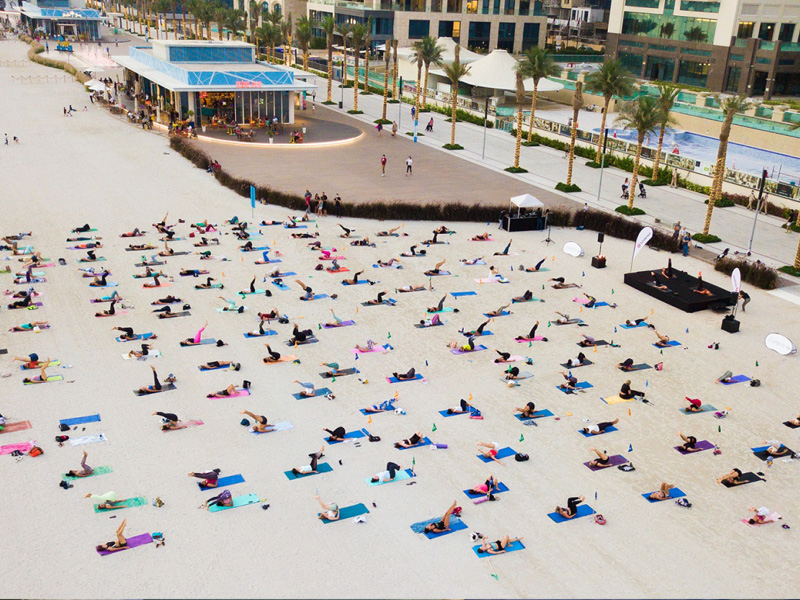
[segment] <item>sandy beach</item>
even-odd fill
[[[746,285],[752,299],[734,336],[720,330],[721,315],[707,311],[687,315],[625,286],[633,243],[607,237],[603,248],[610,265],[600,272],[589,265],[598,245],[593,231],[553,230],[554,245],[543,244],[544,232],[509,234],[487,224],[444,223],[456,232],[427,249],[427,257],[402,259],[402,270],[372,267],[427,239],[440,223],[343,221],[378,247],[350,247],[333,217],[320,218],[305,229],[342,254],[349,274],[315,271],[319,255],[281,226],[262,227],[254,243],[281,253],[282,264],[254,266],[258,253],[241,253],[226,219],[285,220],[286,209],[258,206],[252,219],[249,204],[168,148],[167,138],[124,123],[91,105],[82,86],[72,83],[29,85],[12,83],[11,76],[45,74],[47,68],[0,68],[0,132],[22,140],[0,148],[1,235],[32,231],[28,241],[57,265],[47,268],[38,311],[0,310],[0,373],[0,412],[10,422],[31,421],[32,429],[0,434],[1,445],[34,441],[45,450],[41,457],[0,457],[0,474],[8,486],[0,521],[4,597],[68,598],[187,597],[497,597],[796,597],[792,557],[798,553],[797,460],[766,465],[749,450],[773,438],[798,451],[798,431],[781,424],[800,412],[792,384],[798,372],[797,356],[780,356],[763,346],[770,331],[800,341],[800,316],[796,304]],[[220,260],[200,261],[189,238],[171,244],[189,255],[169,257],[162,269],[175,278],[168,289],[144,290],[136,264],[144,253],[124,251],[129,242],[161,244],[153,227],[165,214],[183,239],[194,221],[219,224],[221,244],[209,248]],[[92,316],[101,305],[88,302],[112,290],[90,289],[79,271],[81,251],[66,249],[70,230],[89,222],[104,244],[98,251],[129,308],[128,314],[103,319]],[[186,473],[215,468],[246,480],[229,488],[234,496],[256,494],[259,503],[217,513],[197,509],[207,496]],[[349,431],[365,428],[382,441],[324,445],[331,472],[291,482],[283,472],[303,464],[323,443],[323,429],[342,425]],[[512,305],[512,315],[491,321],[485,351],[457,356],[446,346],[485,321],[483,314],[528,291],[545,301]],[[577,355],[580,333],[619,345],[584,351],[594,364],[573,371],[594,387],[579,395],[560,392],[562,362]],[[292,324],[273,324],[278,335],[250,340],[242,334],[257,327],[256,313],[274,308],[319,337],[319,344],[288,348]],[[410,529],[413,523],[440,517],[455,498],[463,509],[464,530],[430,540]],[[144,362],[120,357],[134,345],[115,341],[114,325],[157,334],[154,345],[164,356]],[[94,546],[110,540],[124,517],[128,536],[162,531],[166,540],[100,558]],[[62,362],[48,371],[64,381],[27,386],[13,358],[33,352]],[[480,560],[472,550],[471,531],[491,538],[524,536],[525,551]],[[504,367],[494,364],[494,348],[531,358],[533,377],[510,389],[501,380]],[[365,522],[319,523],[316,494],[343,507],[363,503],[370,510]],[[608,521],[603,527],[586,517],[557,525],[546,515],[578,494]],[[102,419],[65,433],[71,437],[105,433],[106,443],[58,447],[59,420],[97,413]],[[476,456],[476,443],[493,441],[530,455],[529,462],[484,465]],[[111,491],[123,498],[147,497],[143,506],[95,515],[85,494]],[[289,292],[261,282],[277,266],[334,299],[300,302],[301,289],[288,277]],[[462,492],[492,474],[509,486],[498,501],[476,505]],[[592,445],[630,459],[636,471],[586,469]],[[170,293],[191,305],[191,317],[159,321],[149,303]],[[240,423],[242,409],[294,426],[289,430],[254,436]],[[674,255],[673,265],[728,290],[730,281],[706,263]],[[655,491],[663,480],[684,490],[693,507],[647,502],[640,494]],[[364,482],[391,461],[415,470],[417,477],[371,488]],[[62,473],[78,468],[84,448],[93,467],[110,466],[114,471],[59,487]],[[412,326],[447,292],[446,305],[460,310],[442,315],[446,326],[421,330]],[[627,378],[653,402],[606,405],[600,396],[614,395]],[[733,468],[764,473],[764,481],[729,490],[715,481]],[[644,317],[682,346],[658,350],[651,329],[620,329],[625,320]],[[151,364],[162,379],[173,372],[178,390],[137,398],[132,390],[152,383]],[[678,454],[678,431],[719,445],[721,453]],[[766,506],[784,516],[781,522],[754,528],[741,523],[750,506]],[[730,412],[726,419],[680,413],[685,395]],[[422,272],[444,258],[451,276],[432,278],[433,291],[395,293],[399,286],[429,284]],[[204,422],[204,426],[162,433],[157,410]],[[200,279],[177,276],[181,267],[209,270],[224,290],[194,290]],[[295,399],[296,379],[332,388],[336,398]],[[530,400],[553,416],[524,427],[512,410]],[[448,448],[398,450],[391,445],[417,431]],[[249,398],[207,399],[207,394],[243,380],[253,382]],[[471,394],[484,420],[439,415]],[[587,424],[619,418],[618,431],[588,440],[577,431]],[[404,414],[361,415],[359,409],[396,396]],[[645,248],[635,260],[635,270],[665,267],[667,254]],[[208,320],[205,336],[224,340],[228,346],[179,347]],[[264,366],[264,338],[280,353],[296,354],[301,362]],[[360,374],[324,381],[321,361],[359,368]],[[761,387],[714,383],[725,370],[761,379]],[[240,361],[241,371],[200,372],[197,365],[214,360]],[[625,374],[614,367],[627,357],[665,368]],[[23,59],[28,46],[11,41],[0,44],[0,60]],[[370,339],[393,350],[354,358],[351,348]],[[618,308],[583,309],[572,300],[583,291]],[[556,310],[583,319],[589,327],[547,325]],[[9,333],[10,326],[46,319],[52,327],[39,333]],[[425,379],[390,385],[385,376],[414,367]],[[343,287],[340,280],[362,269],[377,284]],[[548,342],[515,343],[537,321]],[[325,331],[331,308],[356,326]],[[220,313],[223,295],[249,307],[243,314]],[[253,278],[273,296],[236,296]],[[360,305],[385,289],[396,307]],[[489,275],[489,265],[497,266],[510,284],[474,282]],[[583,289],[552,290],[546,279],[562,276]],[[561,252],[567,240],[582,244],[586,255],[575,259]],[[399,225],[408,237],[378,238],[375,233]],[[132,241],[118,237],[137,226],[149,233]],[[486,255],[487,266],[464,266],[458,261]],[[544,258],[548,272],[518,272]],[[513,237],[512,256],[492,257]],[[3,273],[2,289],[25,290]],[[0,267],[21,265],[2,251]],[[487,230],[493,242],[468,241]],[[61,108],[70,104],[79,111],[65,118]],[[453,298],[461,290],[478,295]]]

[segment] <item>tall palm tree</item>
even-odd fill
[[[614,96],[622,97],[629,96],[633,93],[633,76],[618,59],[607,59],[599,70],[589,75],[586,79],[586,85],[587,91],[602,94],[604,98],[604,107],[602,112],[600,132],[596,157],[596,161],[600,161],[602,152],[608,111],[610,103]]]
[[[527,139],[528,143],[532,143],[533,127],[534,119],[538,95],[538,87],[541,79],[559,74],[559,68],[554,62],[549,52],[543,48],[536,46],[524,51],[520,64],[524,66],[524,77],[533,79],[533,88],[531,106],[531,113]]]
[[[459,84],[460,80],[470,72],[470,66],[460,63],[460,45],[456,44],[455,49],[455,55],[453,63],[445,66],[444,70],[446,77],[450,80],[451,88],[451,132],[450,147],[456,146],[455,138],[457,115],[457,97]]]
[[[333,65],[333,46],[334,36],[336,29],[336,25],[332,15],[325,15],[319,25],[326,35],[327,57],[328,76],[327,81],[327,103],[333,102],[332,101]]]
[[[271,24],[265,21],[261,26],[257,27],[255,31],[256,41],[257,46],[260,50],[261,45],[267,47],[267,58],[269,59],[268,47],[270,42],[271,32],[270,33]]]
[[[704,236],[709,234],[713,210],[716,202],[721,195],[723,179],[727,154],[727,148],[734,117],[738,113],[744,111],[750,104],[745,96],[735,96],[726,99],[722,102],[720,107],[725,116],[719,136],[719,143],[717,157],[714,169],[714,173],[703,230]]]
[[[261,6],[258,0],[249,0],[247,16],[248,16],[248,24],[249,38],[251,43],[255,44],[255,31],[258,25],[258,17],[261,10]]]
[[[369,68],[371,45],[371,34],[373,26],[373,20],[372,16],[369,16],[366,22],[366,34],[364,42],[365,54],[365,61],[364,92],[369,94]]]
[[[218,39],[223,40],[224,21],[226,17],[227,10],[228,10],[226,6],[220,2],[215,2],[213,5],[213,9],[214,21],[216,22],[218,30]]]
[[[284,57],[284,64],[288,66],[291,60],[292,46],[292,17],[291,13],[287,13],[286,17],[281,23],[282,42],[284,46],[283,59]]]
[[[430,66],[433,64],[436,67],[442,64],[444,50],[444,46],[438,44],[438,39],[430,36],[426,36],[421,39],[421,57],[425,71],[422,89],[422,106],[426,106],[427,92],[427,86]]]
[[[523,106],[525,97],[524,82],[525,76],[527,72],[527,68],[524,62],[518,62],[515,67],[516,88],[515,93],[515,99],[517,106],[517,115],[516,138],[513,170],[520,170],[520,160],[523,120]]]
[[[386,40],[384,46],[384,81],[383,98],[382,115],[381,120],[386,122],[387,118],[388,95],[389,83],[389,71],[390,49],[393,40]]]
[[[358,111],[358,97],[359,71],[360,51],[363,46],[367,31],[365,24],[358,23],[353,25],[350,31],[352,45],[354,53],[355,68],[354,75],[354,85],[353,87],[354,93],[353,97],[354,101],[354,111]]]
[[[398,97],[398,49],[399,41],[395,39],[392,41],[393,63],[393,100],[400,102],[400,100]],[[400,94],[402,97],[402,90],[400,90]]]
[[[671,111],[680,93],[680,89],[675,86],[664,83],[658,83],[659,96],[657,102],[660,113],[659,126],[659,135],[656,155],[653,168],[652,180],[656,181],[658,177],[659,166],[665,133],[667,128],[671,125],[676,125],[677,121],[671,115]]]
[[[225,12],[224,24],[235,40],[240,33],[244,32],[246,28],[245,17],[246,19],[246,12],[241,10],[229,9]]]
[[[299,46],[303,53],[303,70],[308,70],[309,52],[310,43],[313,36],[311,23],[307,16],[303,15],[297,22],[295,33],[295,37]]]
[[[577,134],[578,121],[579,111],[583,104],[582,90],[583,86],[583,81],[576,81],[575,91],[573,97],[573,114],[571,132],[568,160],[568,169],[566,183],[567,187],[572,185],[572,179],[574,163],[574,152]]]
[[[342,86],[346,86],[347,82],[347,56],[348,38],[350,35],[352,26],[350,23],[344,22],[336,25],[336,33],[342,37],[343,51]]]
[[[411,62],[417,64],[417,78],[416,85],[415,108],[415,113],[417,119],[419,115],[420,105],[420,94],[422,86],[422,70],[423,66],[422,45],[422,41],[417,41],[412,44],[411,47],[413,51],[411,58]]]
[[[624,104],[614,124],[620,125],[627,130],[635,130],[637,134],[637,145],[631,182],[628,194],[628,208],[632,210],[636,193],[638,174],[644,140],[650,134],[654,134],[660,123],[661,113],[657,99],[648,95],[643,95]]]

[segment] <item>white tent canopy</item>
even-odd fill
[[[470,65],[470,71],[461,81],[466,84],[477,87],[514,92],[516,91],[516,79],[515,68],[518,62],[505,50],[496,49],[486,56],[481,58]],[[543,77],[539,82],[538,87],[539,92],[557,91],[563,89],[563,85]],[[523,83],[525,92],[532,92],[534,87],[532,79],[526,79]]]
[[[518,215],[519,217],[522,208],[540,208],[545,206],[541,201],[529,194],[523,194],[521,195],[510,198],[510,203],[518,207]]]
[[[456,42],[451,38],[438,38],[437,43],[444,48],[442,55],[442,63],[445,65],[452,64],[455,59],[455,50]],[[462,47],[459,55],[459,59],[462,64],[470,64],[482,59],[481,55],[477,54]],[[398,57],[406,60],[410,62],[415,52],[412,47],[398,48]]]

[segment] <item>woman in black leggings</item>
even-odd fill
[[[378,293],[377,298],[373,300],[368,301],[367,304],[376,305],[384,304],[383,303],[383,297],[388,293],[385,291],[381,291],[383,292]]]
[[[394,377],[399,380],[411,380],[416,378],[415,368],[411,368],[407,373],[403,374],[399,374],[396,372],[392,373]]]
[[[563,508],[558,506],[556,508],[556,512],[566,519],[573,518],[577,513],[577,506],[585,500],[584,496],[577,497],[572,497],[568,498],[567,507]]]
[[[266,346],[269,356],[264,358],[262,362],[269,363],[274,362],[278,362],[281,357],[280,353],[276,352],[272,350],[269,344],[266,344]]]
[[[628,380],[623,383],[619,394],[620,398],[625,399],[631,399],[638,396],[643,397],[645,396],[645,393],[637,390],[631,389],[630,384],[632,380]]]
[[[200,484],[206,488],[210,488],[217,487],[220,470],[219,467],[208,472],[204,472],[198,473],[194,472],[190,472],[187,476],[197,478],[205,480]]]
[[[129,327],[113,327],[112,330],[117,330],[122,332],[122,335],[119,336],[121,340],[125,340],[130,341],[138,338],[134,333],[133,328]]]
[[[162,391],[162,386],[158,378],[157,373],[154,366],[151,365],[152,373],[153,371],[154,385],[150,386],[143,387],[138,390],[139,393],[144,394],[156,393]]]
[[[346,433],[345,427],[340,426],[332,430],[324,428],[322,429],[329,434],[328,441],[331,442],[340,442],[344,440]]]

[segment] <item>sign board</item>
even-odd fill
[[[568,242],[563,246],[563,251],[567,254],[573,257],[579,257],[584,255],[584,251],[580,245],[574,242]]]
[[[786,337],[777,333],[771,333],[766,336],[765,341],[766,347],[782,355],[796,354],[797,349],[794,343]]]

